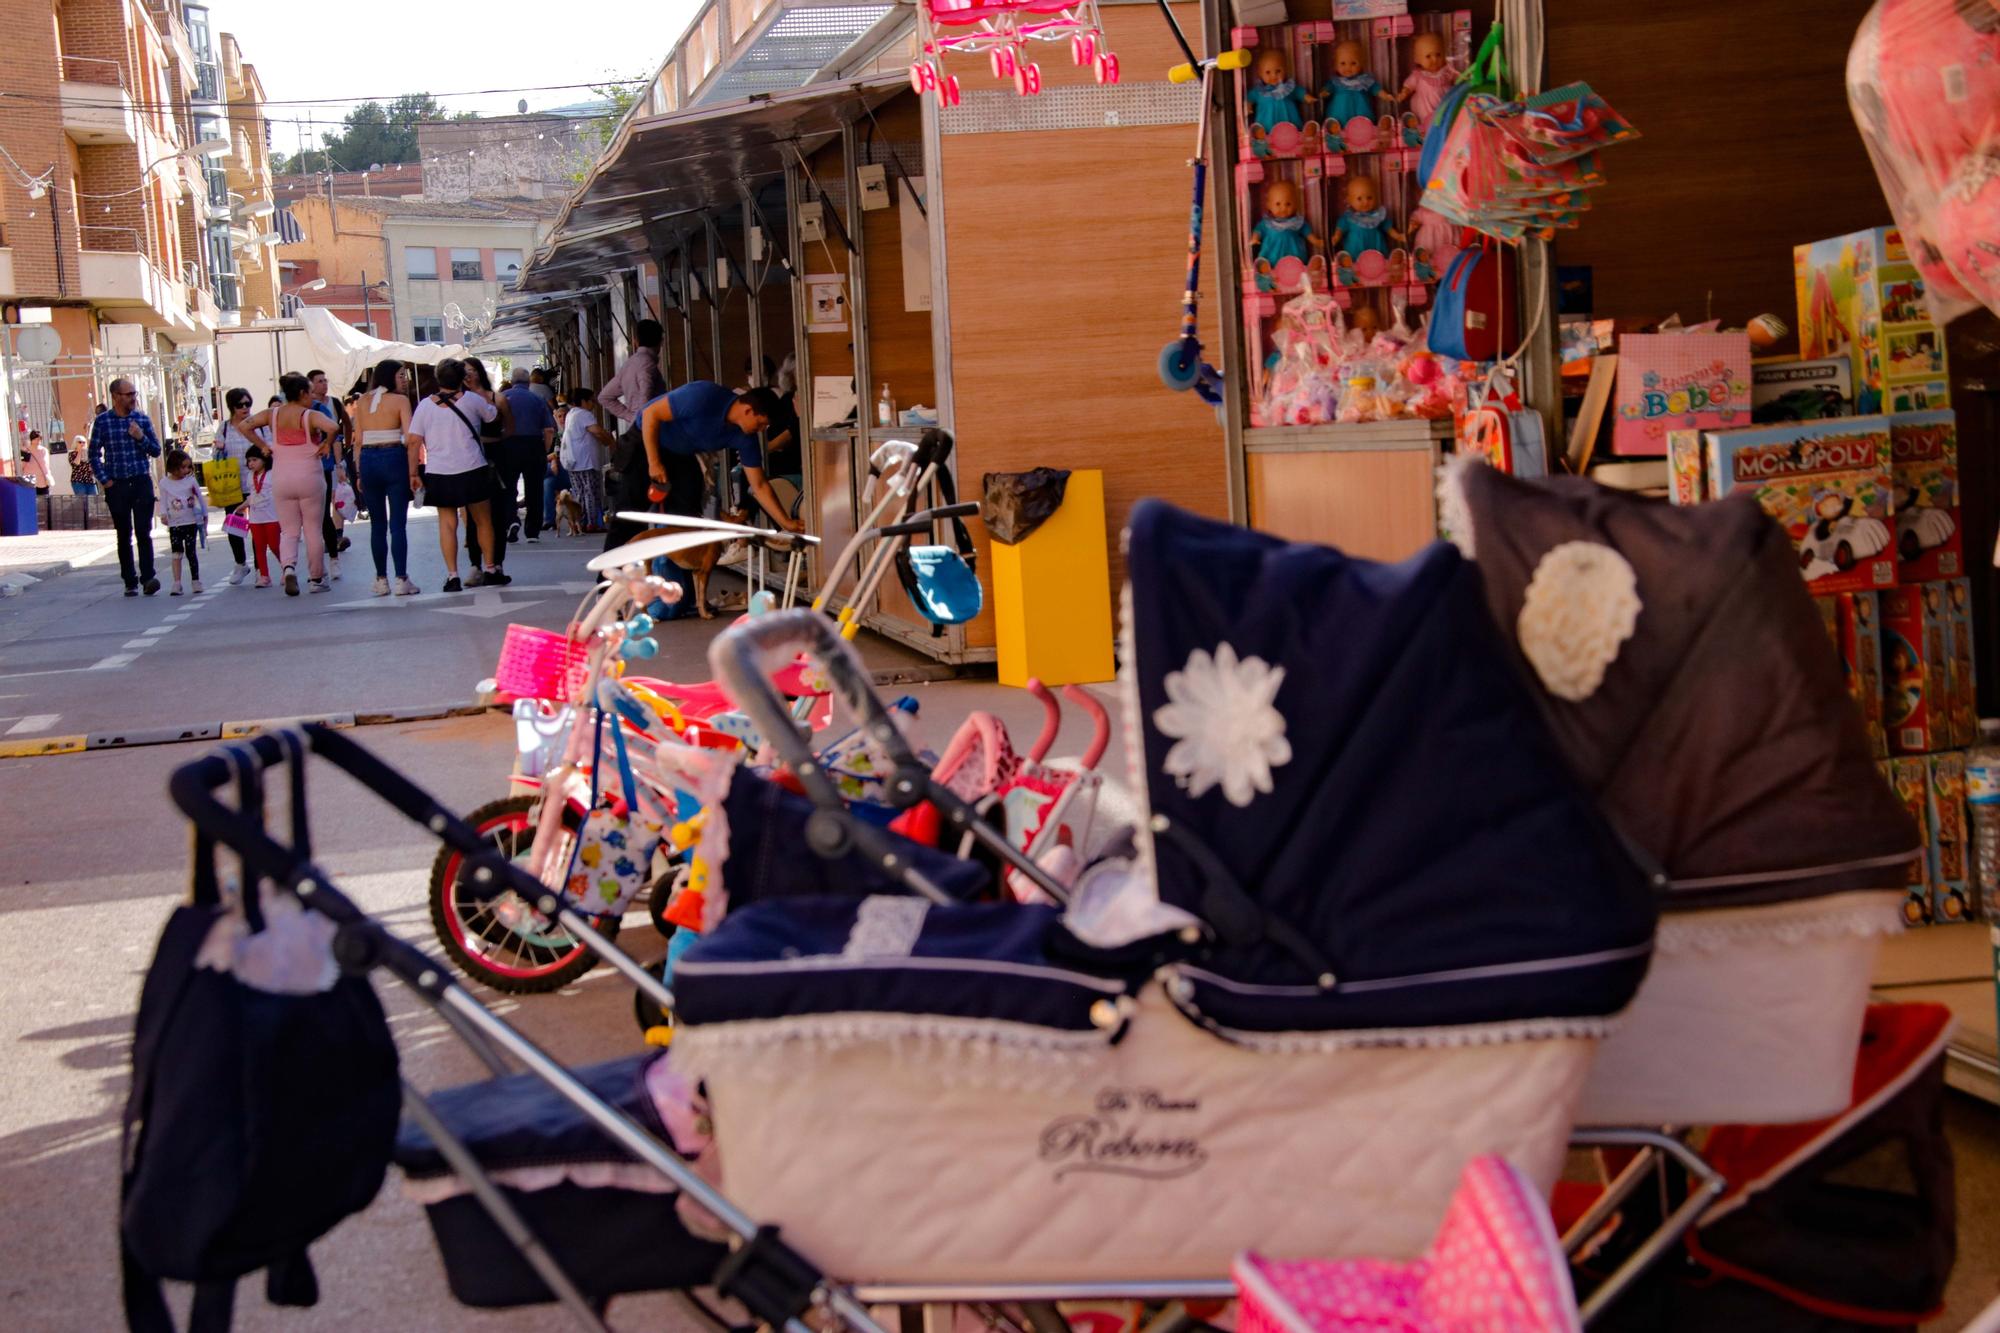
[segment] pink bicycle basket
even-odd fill
[[[504,696],[569,701],[581,690],[588,670],[588,646],[569,639],[564,634],[512,623],[507,627],[494,679],[498,692]]]

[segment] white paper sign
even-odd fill
[[[925,193],[923,177],[912,180],[899,178],[899,218],[905,310],[909,312],[927,312],[932,310],[932,286],[930,230],[928,220],[917,206],[917,200]]]
[[[848,327],[847,300],[844,277],[836,274],[809,274],[806,278],[808,305],[806,316],[808,334],[828,334],[845,332]]]

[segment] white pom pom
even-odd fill
[[[1483,458],[1472,454],[1453,454],[1438,469],[1436,492],[1439,524],[1444,536],[1456,546],[1467,559],[1477,559],[1472,515],[1463,490],[1466,471],[1474,466],[1491,466]]]
[[[1601,685],[1606,671],[1634,630],[1641,607],[1634,570],[1620,553],[1599,543],[1572,541],[1554,547],[1542,557],[1527,588],[1517,624],[1520,646],[1550,694],[1572,702],[1589,698]]]

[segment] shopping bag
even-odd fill
[[[202,464],[202,473],[209,503],[212,507],[225,508],[241,503],[244,497],[241,480],[240,461],[234,458],[213,460]]]
[[[251,523],[245,514],[240,511],[228,514],[223,520],[222,527],[225,532],[241,538],[248,538],[251,534]]]
[[[332,507],[345,520],[354,518],[356,511],[356,497],[351,484],[343,478],[335,483],[332,499]]]

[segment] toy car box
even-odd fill
[[[1898,229],[1882,227],[1795,247],[1795,282],[1801,355],[1809,360],[1846,352],[1852,364],[1855,410],[1863,414],[1931,410],[1950,406],[1944,334],[1932,321],[1922,276],[1910,262]]]
[[[1952,737],[1950,671],[1952,633],[1943,583],[1895,587],[1881,594],[1881,650],[1883,662],[1884,718],[1891,753],[1900,755],[1921,754],[1950,747]]]
[[[1971,853],[1965,796],[1965,752],[1953,750],[1926,756],[1929,833],[1928,857],[1932,896],[1932,920],[1941,923],[1964,921],[1977,915],[1977,899],[1972,889]]]
[[[1893,506],[1898,557],[1898,581],[1909,583],[1955,578],[1964,572],[1955,412],[1948,409],[1890,416],[1894,485]]]
[[[1764,510],[1785,529],[1799,551],[1801,570],[1813,594],[1884,589],[1896,583],[1896,562],[1891,525],[1892,459],[1888,418],[1875,416],[1705,432],[1707,488],[1716,499],[1744,487],[1753,488]]]
[[[1795,356],[1753,359],[1751,395],[1753,424],[1823,419],[1854,414],[1851,362],[1845,355],[1807,360]]]
[[[1927,849],[1930,842],[1929,777],[1923,758],[1904,758],[1885,761],[1880,765],[1884,778],[1915,824]],[[1932,918],[1932,900],[1929,857],[1928,853],[1911,859],[1906,872],[1907,895],[1904,906],[1905,922],[1913,926],[1928,923]]]

